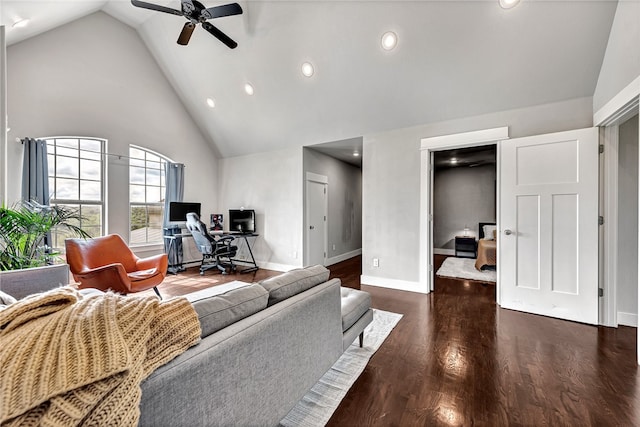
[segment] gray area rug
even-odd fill
[[[496,271],[487,270],[479,271],[475,268],[475,259],[466,258],[447,257],[441,266],[435,274],[439,276],[458,278],[496,283]]]
[[[371,357],[378,349],[399,321],[403,315],[375,309],[373,321],[365,330],[364,347],[360,349],[357,338],[332,367],[281,422],[280,426],[290,427],[307,426],[311,427],[324,426],[328,421],[350,388],[363,371]]]

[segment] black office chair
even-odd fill
[[[235,257],[237,252],[237,246],[230,244],[234,240],[234,236],[222,236],[216,239],[208,233],[206,225],[200,219],[196,213],[187,213],[187,219],[186,226],[193,236],[196,246],[203,256],[199,274],[204,275],[204,271],[214,268],[219,269],[223,274],[227,275],[227,266],[230,270],[235,271],[236,267],[233,262],[233,257]]]

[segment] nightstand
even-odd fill
[[[455,238],[455,256],[463,258],[476,258],[477,243],[476,242],[475,237],[457,236]]]

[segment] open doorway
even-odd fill
[[[329,266],[359,256],[362,252],[362,165],[363,141],[362,137],[303,147],[304,199],[304,265],[321,264]]]
[[[496,144],[489,144],[431,152],[433,168],[431,184],[433,225],[432,251],[435,276],[434,290],[438,290],[437,282],[445,277],[449,286],[457,284],[492,286],[495,296],[497,249],[495,232],[496,228],[497,181]]]

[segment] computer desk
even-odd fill
[[[257,233],[226,233],[222,231],[216,230],[210,230],[209,232],[212,236],[219,237],[223,237],[230,236],[236,239],[243,239],[250,255],[250,259],[238,259],[234,258],[232,261],[248,265],[248,268],[243,268],[239,273],[245,273],[254,272],[259,269],[254,257],[251,246],[248,239],[250,237],[257,237],[260,235]],[[237,251],[240,252],[240,246]]]

